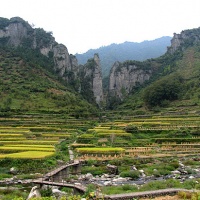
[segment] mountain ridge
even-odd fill
[[[40,28],[34,29],[26,22],[20,18],[16,17],[10,19],[0,18],[0,50],[1,54],[0,69],[2,80],[1,90],[2,100],[0,104],[2,110],[15,109],[51,109],[78,110],[82,113],[92,109],[96,106],[103,108],[114,109],[124,102],[126,106],[127,100],[133,95],[135,99],[139,98],[139,107],[151,109],[153,107],[170,105],[173,101],[185,99],[194,100],[192,96],[195,96],[195,104],[198,104],[197,100],[200,96],[198,89],[199,64],[200,28],[182,31],[180,34],[175,34],[171,41],[171,45],[167,48],[167,52],[160,57],[148,59],[144,61],[128,60],[121,62],[115,62],[110,72],[108,90],[103,93],[102,76],[100,58],[98,52],[83,65],[79,65],[76,56],[69,54],[66,46],[57,43],[51,33],[47,32]],[[51,102],[50,107],[46,106],[47,99]],[[185,94],[180,91],[180,84],[183,84],[182,90]],[[188,89],[193,85],[192,94]],[[133,108],[136,103],[127,106]],[[20,96],[17,103],[15,97]],[[39,99],[34,95],[38,94]],[[188,68],[190,68],[191,73],[189,73]],[[33,106],[29,106],[32,101]],[[136,92],[139,96],[135,97]],[[15,89],[11,88],[11,84]],[[180,68],[184,66],[183,70]],[[194,84],[192,79],[194,77]]]
[[[80,54],[75,54],[80,64],[82,64],[86,63],[89,58],[96,53],[98,53],[100,58],[101,58],[101,63],[103,76],[107,76],[113,64],[117,61],[122,62],[128,60],[132,60],[143,61],[147,59],[154,58],[158,57],[164,54],[167,50],[167,46],[171,45],[170,44],[171,37],[167,36],[163,36],[163,37],[148,41],[148,40],[139,43],[137,42],[129,42],[127,41],[123,43],[117,44],[114,43],[109,45],[105,46],[95,49],[91,49],[84,53]]]

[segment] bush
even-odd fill
[[[136,171],[125,171],[120,173],[120,176],[123,177],[129,177],[135,180],[136,179],[138,179],[140,175],[140,172],[135,170]]]

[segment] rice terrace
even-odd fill
[[[119,178],[116,186],[99,184],[105,199],[108,191],[108,187],[120,187],[125,188],[126,183],[129,191],[121,190],[125,193],[133,191],[144,191],[146,186],[153,181],[160,182],[158,188],[149,188],[148,190],[164,189],[166,182],[162,182],[162,177],[169,176],[165,181],[169,182],[169,188],[178,187],[183,187],[184,183],[178,185],[178,181],[185,178],[185,185],[187,182],[187,189],[193,189],[191,184],[195,184],[195,188],[198,189],[198,179],[186,179],[186,174],[191,177],[193,174],[198,175],[199,163],[200,139],[199,134],[200,122],[198,114],[172,115],[160,115],[160,114],[144,116],[122,116],[114,119],[111,113],[106,113],[108,117],[100,118],[76,119],[64,114],[33,114],[18,115],[0,118],[1,125],[0,130],[1,139],[0,140],[1,176],[2,183],[11,178],[11,174],[7,173],[12,166],[16,167],[18,171],[15,176],[16,180],[31,178],[42,178],[43,174],[56,167],[59,159],[68,162],[70,161],[68,149],[72,149],[74,153],[74,160],[82,161],[81,174],[87,176],[81,180],[78,174],[68,174],[65,178],[63,174],[62,180],[71,183],[80,181],[84,184],[88,185],[95,181],[95,176],[100,176],[111,173],[107,178],[115,176],[106,168],[108,164],[117,166],[119,175],[127,181],[121,183]],[[185,174],[183,178],[181,177],[181,173],[176,173],[170,184],[170,174],[179,168],[184,165]],[[138,179],[143,178],[144,182],[142,187],[138,188],[135,186]],[[148,183],[148,177],[156,177],[153,179]],[[92,177],[91,180],[86,178],[89,173]],[[130,170],[133,166],[138,169]],[[29,170],[33,172],[31,176]]]

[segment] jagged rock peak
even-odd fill
[[[93,80],[93,91],[96,103],[99,105],[100,105],[102,101],[103,103],[103,96],[102,77],[102,73],[101,69],[99,56],[98,54],[94,54],[94,60],[96,64],[94,69]]]
[[[183,50],[188,47],[194,45],[199,42],[200,42],[200,27],[195,29],[185,30],[183,31],[179,34],[174,33],[174,35],[172,39],[171,40],[171,46],[169,47],[168,48],[167,52],[171,54],[173,54],[177,49]]]
[[[70,71],[75,71],[75,73],[74,77],[78,76],[77,75],[77,68],[78,64],[77,60],[73,57],[69,55],[68,50],[66,46],[62,44],[58,44],[55,40],[55,38],[53,37],[51,32],[47,32],[45,31],[41,28],[33,28],[25,21],[22,18],[18,17],[14,17],[10,19],[11,20],[4,18],[0,18],[0,44],[2,40],[3,42],[4,40],[4,45],[9,45],[17,47],[17,46],[26,45],[27,40],[28,42],[28,48],[37,49],[39,49],[40,53],[44,55],[45,56],[50,57],[53,59],[54,63],[54,71],[58,73],[58,75],[67,81],[71,78],[69,77],[68,76]],[[70,59],[73,58],[73,60]]]
[[[18,17],[14,17],[9,20],[5,18],[0,18],[0,38],[3,38],[6,43],[13,46],[17,46],[21,44],[23,39],[27,37],[30,30],[32,30],[32,27],[26,22],[22,19]]]
[[[94,54],[94,56],[93,58],[88,60],[88,62],[84,65],[82,69],[83,71],[82,83],[81,86],[82,90],[82,94],[85,95],[87,94],[86,98],[90,101],[91,96],[93,96],[95,102],[101,107],[101,103],[103,102],[103,96],[102,79],[102,75],[100,63],[100,59],[98,54]]]

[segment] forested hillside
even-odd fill
[[[51,67],[52,64],[48,58],[40,54],[37,54],[37,51],[31,50],[26,52],[24,48],[11,49],[13,48],[0,47],[0,74],[1,78],[0,83],[0,94],[1,98],[0,107],[0,111],[13,111],[22,112],[26,111],[58,112],[62,112],[69,113],[76,116],[86,115],[91,112],[94,112],[94,108],[88,103],[77,93],[68,85],[60,78],[47,69]]]
[[[181,31],[181,34],[175,34],[172,40],[172,45],[168,48],[168,52],[164,55],[156,59],[150,60],[152,66],[157,67],[157,69],[148,82],[138,87],[133,90],[131,95],[120,105],[121,109],[130,109],[134,110],[139,108],[139,110],[144,111],[147,109],[159,111],[163,108],[167,108],[172,111],[177,109],[185,112],[193,110],[198,111],[200,106],[199,102],[200,96],[200,92],[199,88],[200,82],[200,28],[196,29]]]

